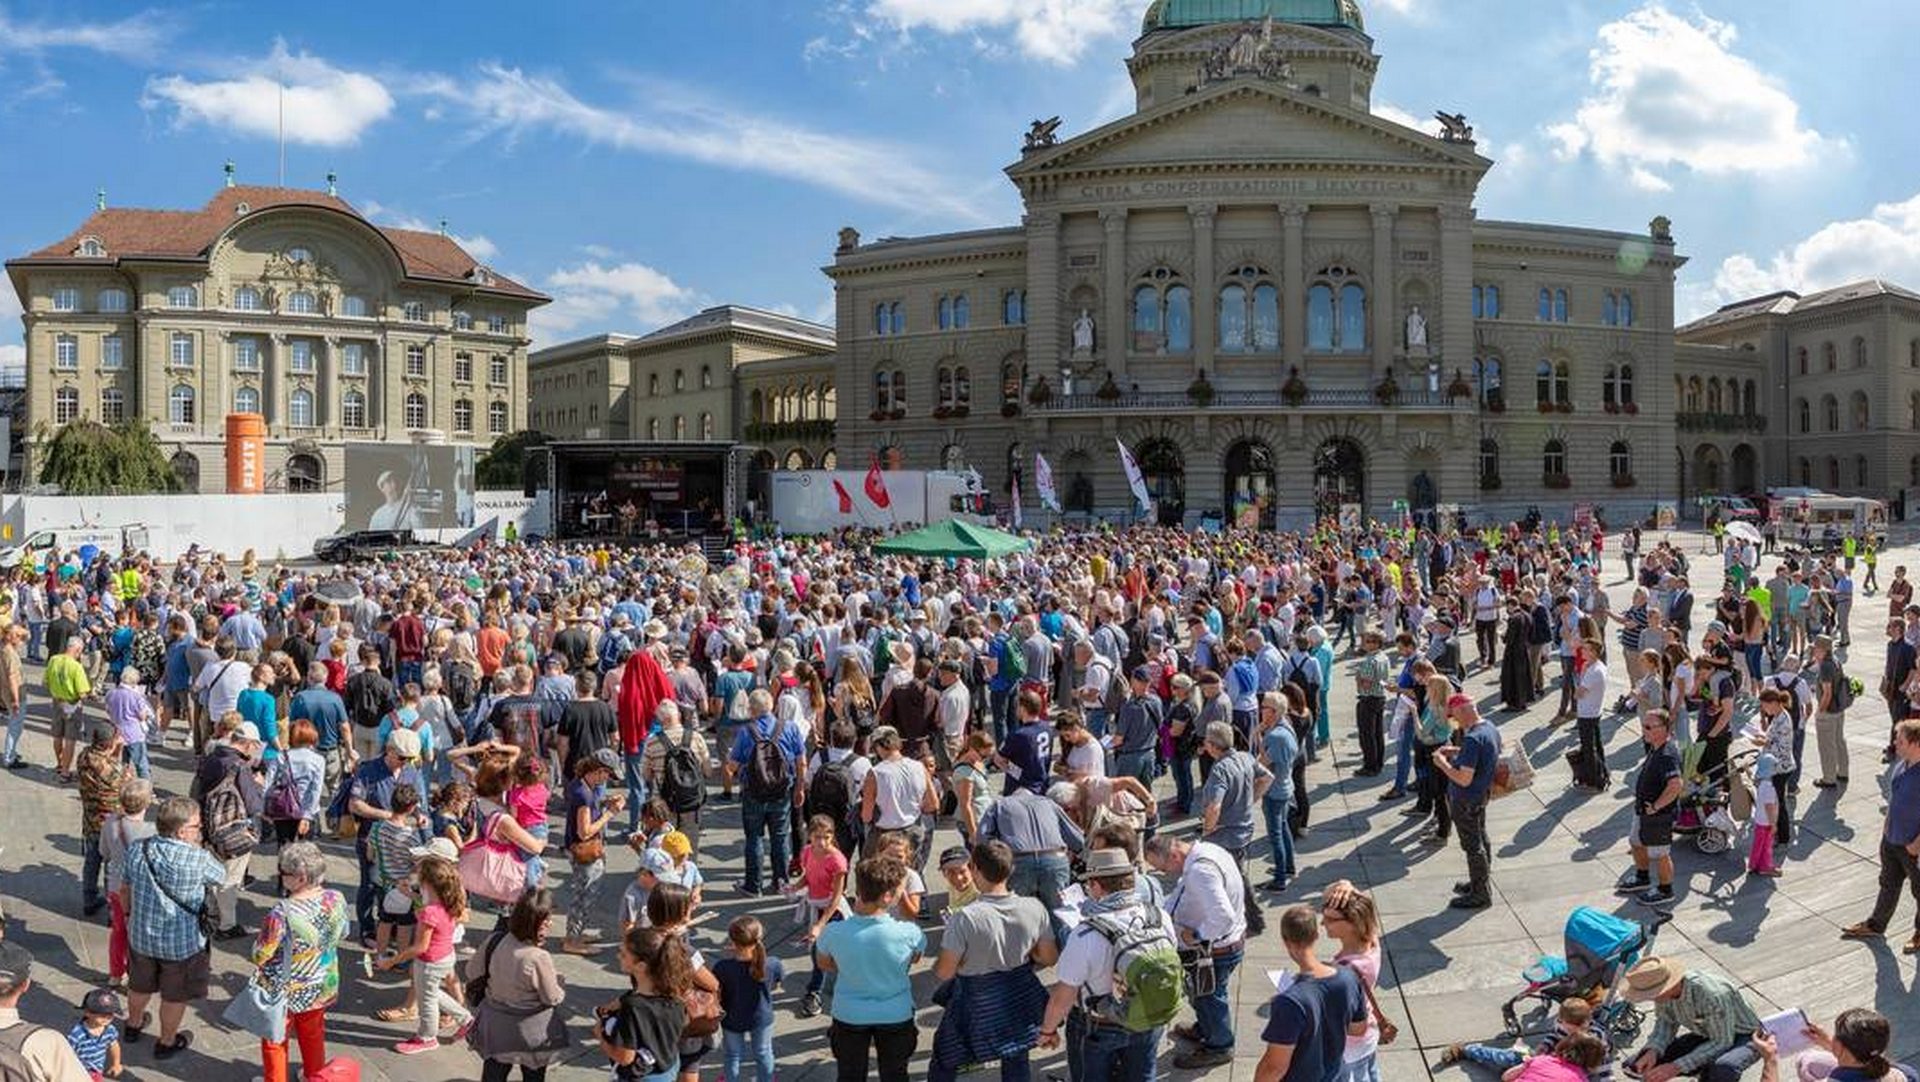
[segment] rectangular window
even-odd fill
[[[70,335],[60,335],[55,338],[55,368],[63,370],[72,370],[78,368],[78,347],[77,338]]]
[[[197,307],[197,291],[195,287],[190,285],[178,285],[170,288],[168,294],[168,305],[172,308],[180,309]]]
[[[125,291],[118,289],[107,289],[100,292],[97,301],[99,311],[106,313],[125,313],[128,309],[128,295]]]
[[[341,305],[341,315],[351,317],[366,317],[369,313],[368,303],[364,297],[353,295],[347,295],[342,298]]]
[[[340,356],[342,373],[348,375],[362,376],[366,374],[366,360],[365,345],[357,342],[342,343]]]
[[[405,347],[405,375],[412,377],[425,377],[427,373],[426,352],[424,345],[412,344]]]
[[[124,365],[124,339],[118,335],[107,335],[101,339],[101,366],[103,370],[120,370]]]
[[[100,403],[101,421],[106,424],[117,424],[125,419],[125,401],[124,394],[119,388],[107,388],[102,390]]]
[[[489,364],[489,381],[492,386],[507,386],[509,373],[507,356],[495,354],[491,356]]]
[[[488,405],[488,429],[490,434],[499,435],[503,434],[507,431],[508,411],[506,403],[502,402],[493,402]]]
[[[503,315],[494,314],[488,317],[488,330],[494,334],[508,334],[508,325],[507,318]]]
[[[80,292],[77,288],[69,287],[63,287],[54,290],[52,296],[52,304],[53,310],[63,312],[74,312],[79,310],[80,304]]]
[[[261,368],[258,342],[252,338],[236,338],[233,343],[234,368],[245,371],[257,371]]]
[[[292,372],[301,373],[312,373],[314,369],[313,343],[305,339],[295,339],[289,342],[289,367]]]
[[[454,373],[453,378],[456,383],[471,383],[473,379],[473,360],[471,354],[465,353],[456,353],[454,360]]]
[[[419,301],[406,301],[403,307],[403,318],[409,322],[423,323],[427,321],[427,312],[425,304]]]
[[[191,335],[184,333],[174,333],[170,341],[169,364],[175,368],[193,368],[195,363],[194,341]]]
[[[463,310],[458,310],[453,313],[453,326],[455,330],[464,331],[470,331],[473,327],[473,318],[471,314]]]

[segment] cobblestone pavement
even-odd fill
[[[1423,846],[1401,803],[1379,803],[1387,778],[1358,779],[1350,678],[1342,674],[1332,697],[1336,752],[1309,768],[1314,825],[1299,849],[1300,878],[1273,906],[1311,898],[1331,879],[1348,877],[1375,893],[1388,927],[1380,1003],[1402,1028],[1399,1040],[1381,1053],[1381,1076],[1388,1081],[1492,1076],[1430,1067],[1448,1041],[1498,1038],[1501,1003],[1521,987],[1520,971],[1541,952],[1558,953],[1564,917],[1578,904],[1638,916],[1647,910],[1612,893],[1613,881],[1627,866],[1628,786],[1639,757],[1637,725],[1623,715],[1604,722],[1615,790],[1598,796],[1574,791],[1562,755],[1576,744],[1571,724],[1549,725],[1553,696],[1520,715],[1493,714],[1507,743],[1524,743],[1539,771],[1534,787],[1491,805],[1495,906],[1479,913],[1448,909],[1449,888],[1466,870],[1458,846]],[[1898,1054],[1920,1055],[1920,994],[1914,963],[1891,943],[1842,943],[1837,929],[1865,916],[1875,890],[1885,715],[1871,693],[1849,712],[1853,783],[1841,791],[1804,788],[1797,811],[1800,826],[1778,881],[1751,880],[1742,873],[1743,843],[1727,855],[1707,857],[1683,842],[1676,849],[1678,901],[1659,939],[1659,952],[1737,981],[1761,1013],[1796,1005],[1825,1024],[1842,1008],[1871,1003],[1892,1017]],[[45,703],[37,684],[25,747],[32,769],[1,773],[0,893],[12,922],[8,933],[35,953],[37,986],[22,1006],[29,1020],[67,1028],[82,992],[105,978],[106,915],[79,917],[79,796],[52,776]],[[749,911],[768,923],[773,952],[788,964],[787,988],[778,1005],[776,1055],[785,1081],[832,1077],[825,1017],[803,1020],[793,1012],[808,968],[785,905],[774,899],[745,900],[731,890],[742,865],[737,805],[713,804],[699,859],[709,883],[704,943],[718,943],[730,918]],[[477,1060],[456,1047],[404,1060],[389,1050],[405,1028],[372,1021],[372,1012],[405,994],[400,977],[364,979],[354,947],[344,953],[342,1001],[328,1014],[330,1051],[361,1059],[369,1079],[477,1078]],[[257,1044],[221,1028],[216,1017],[245,971],[244,942],[215,945],[216,990],[188,1016],[197,1039],[191,1051],[161,1068],[146,1045],[128,1049],[126,1078],[246,1079],[259,1074]],[[1234,977],[1239,1059],[1210,1073],[1171,1070],[1171,1044],[1163,1050],[1162,1077],[1251,1080],[1271,989],[1267,972],[1285,964],[1274,922]],[[555,956],[579,1018],[621,986],[610,952],[594,959]],[[1852,673],[1873,687],[1881,667],[1884,606],[1864,595],[1854,607]],[[177,745],[156,754],[156,783],[162,791],[184,792],[191,757]],[[561,1082],[604,1076],[605,1063],[581,1028],[580,1053],[549,1076]],[[630,851],[614,846],[600,912],[608,923],[635,860]],[[1695,535],[1679,535],[1693,559],[1704,610],[1721,565]],[[270,901],[271,855],[262,853],[243,907],[253,921]],[[1468,685],[1487,710],[1497,709],[1497,670],[1472,673]],[[1616,610],[1624,608],[1631,592],[1609,545],[1607,576]],[[332,843],[332,882],[352,890],[351,850]],[[926,962],[914,974],[917,1002],[928,1004],[935,981]],[[1037,1075],[1066,1077],[1064,1058],[1057,1053],[1034,1060]],[[922,1008],[921,1075],[938,1009]],[[929,910],[940,905],[938,874],[929,868]],[[701,1066],[705,1079],[721,1073],[717,1049]],[[1610,630],[1616,690],[1625,683]],[[1882,558],[1889,574],[1906,547]],[[1256,881],[1267,878],[1263,859],[1252,868]],[[944,829],[934,849],[958,840]]]

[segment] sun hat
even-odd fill
[[[1084,857],[1082,870],[1077,878],[1081,880],[1105,877],[1135,872],[1135,867],[1128,853],[1124,849],[1110,848],[1088,850]]]
[[[452,840],[445,837],[436,837],[423,845],[411,847],[408,851],[411,858],[416,860],[432,858],[454,863],[459,861],[459,852]]]
[[[1684,978],[1686,972],[1675,962],[1661,957],[1649,957],[1631,968],[1626,975],[1622,998],[1631,1003],[1650,1003],[1678,986]]]
[[[415,732],[408,729],[396,729],[389,734],[386,745],[388,750],[407,760],[419,759],[421,752],[421,737]],[[257,732],[253,739],[258,739]]]

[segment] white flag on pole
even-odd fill
[[[1125,444],[1116,438],[1116,444],[1118,448],[1122,466],[1132,492],[1138,503],[1141,512],[1146,513],[1152,511],[1152,501],[1147,488],[1144,477],[1136,460]]]
[[[1017,474],[1013,480],[1011,495],[1012,500],[1011,513],[1011,522],[1015,530],[1023,528],[1022,498]]]
[[[1050,466],[1042,454],[1036,453],[1034,469],[1037,495],[1042,505],[1059,514],[1063,509],[1058,496]]]

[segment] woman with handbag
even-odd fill
[[[261,1021],[279,1015],[279,1039],[253,1028],[259,1020],[245,1027],[261,1037],[264,1082],[289,1082],[289,1037],[299,1042],[303,1073],[316,1076],[325,1064],[325,1015],[340,991],[338,949],[353,915],[341,892],[324,887],[326,856],[311,842],[297,842],[283,846],[278,857],[280,883],[287,896],[265,917],[251,955],[257,974],[234,1002],[250,1001],[260,1008]]]
[[[460,853],[458,864],[462,884],[468,893],[470,905],[475,898],[511,905],[527,891],[527,859],[544,852],[544,843],[521,826],[503,804],[508,768],[504,762],[489,759],[474,776],[477,834]]]
[[[588,934],[589,922],[605,871],[605,829],[615,814],[624,807],[622,794],[605,792],[607,784],[624,767],[620,759],[610,748],[600,748],[572,763],[573,779],[566,789],[566,818],[563,838],[571,866],[568,884],[569,896],[566,919],[566,932],[561,949],[568,954],[587,955],[597,951]]]
[[[489,936],[469,959],[465,969],[467,1002],[476,1017],[469,1033],[469,1044],[483,1060],[481,1082],[505,1082],[516,1066],[523,1082],[544,1082],[548,1066],[565,1058],[572,1049],[566,1026],[557,1010],[566,996],[545,943],[552,922],[553,893],[545,888],[525,891],[502,926]]]
[[[273,759],[268,768],[265,789],[264,814],[273,825],[277,842],[284,845],[311,835],[325,797],[325,760],[315,749],[318,739],[318,728],[308,719],[292,721],[288,729],[287,752]]]
[[[1322,910],[1322,922],[1327,934],[1340,944],[1334,963],[1352,969],[1366,997],[1369,1027],[1362,1036],[1347,1036],[1342,1069],[1335,1082],[1379,1082],[1378,1051],[1381,1045],[1389,1044],[1397,1037],[1397,1028],[1380,1009],[1375,992],[1381,964],[1381,925],[1372,896],[1354,889],[1349,882],[1341,879],[1327,889]]]

